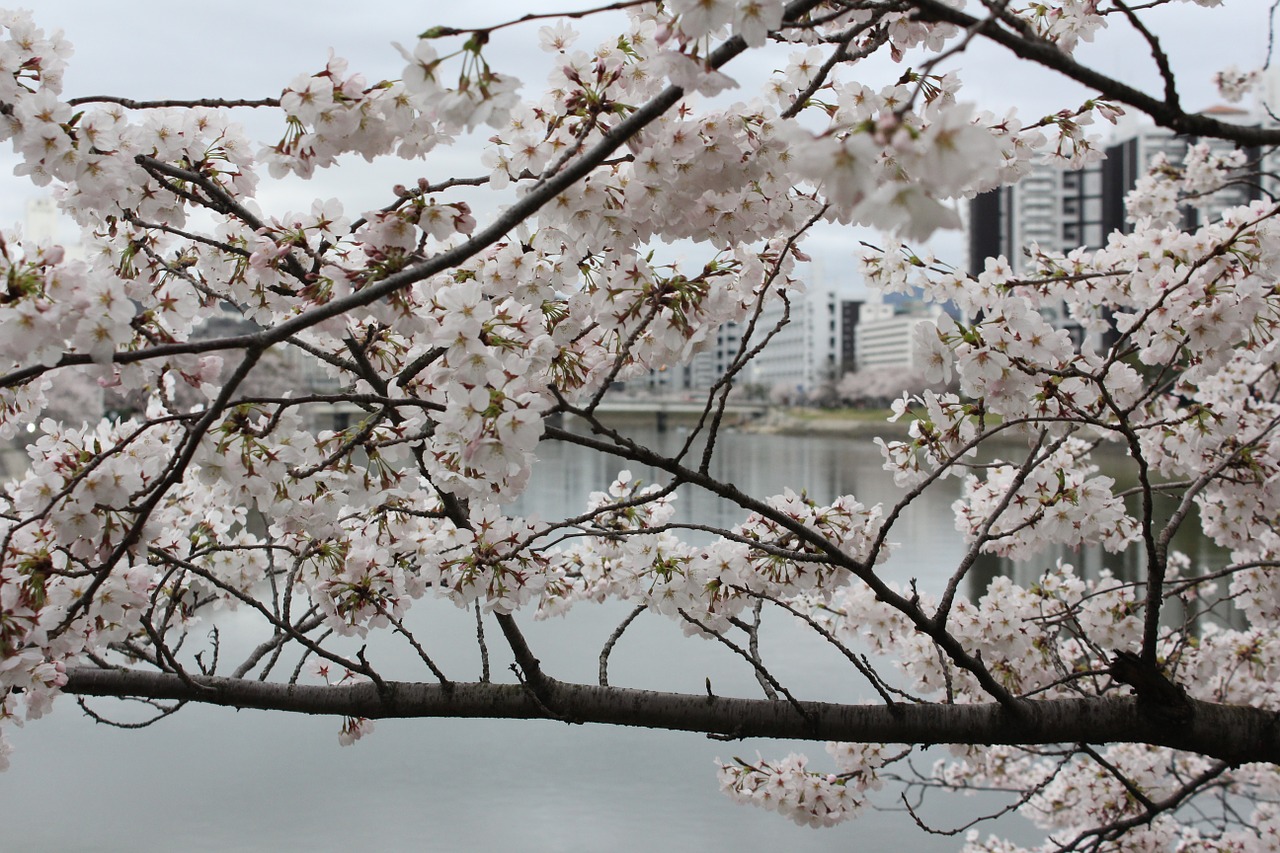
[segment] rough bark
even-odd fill
[[[1016,713],[996,703],[964,705],[929,704],[847,705],[813,702],[790,702],[667,693],[569,683],[546,678],[536,698],[525,685],[459,682],[448,685],[388,681],[344,686],[307,686],[234,679],[80,667],[70,669],[64,692],[85,696],[124,696],[314,714],[377,718],[447,717],[462,718],[555,718],[567,723],[598,723],[701,732],[723,736],[922,744],[1023,744],[1140,742],[1194,752],[1236,764],[1255,762],[1280,763],[1280,714],[1260,709],[1189,700],[1190,714],[1176,722],[1136,698],[1022,700]]]

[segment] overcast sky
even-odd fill
[[[102,3],[98,0],[60,0],[33,5],[38,23],[47,29],[61,28],[77,50],[65,79],[64,97],[107,94],[137,98],[256,97],[275,95],[299,73],[320,70],[331,47],[371,80],[397,77],[404,64],[390,42],[412,43],[417,33],[434,25],[479,26],[507,20],[534,9],[573,10],[601,4],[579,0],[555,0],[545,3],[487,0],[470,4],[365,0],[355,4],[222,0],[215,4]],[[1160,36],[1181,79],[1183,104],[1197,110],[1219,102],[1209,78],[1222,66],[1258,67],[1266,56],[1267,0],[1227,0],[1216,10],[1180,3],[1143,13],[1151,28]],[[478,144],[433,153],[428,160],[409,163],[392,158],[374,168],[332,170],[308,186],[298,182],[272,188],[264,177],[260,200],[269,213],[307,207],[306,198],[337,196],[352,214],[385,202],[392,183],[410,183],[424,175],[436,181],[450,173],[481,174]],[[1001,48],[972,48],[950,62],[966,83],[960,96],[999,113],[1014,105],[1026,121],[1080,102],[1094,93],[1012,60]],[[1154,63],[1130,27],[1114,15],[1108,28],[1077,57],[1155,95],[1162,90]],[[488,55],[496,69],[516,74],[532,97],[545,77],[548,59],[537,47],[535,24],[497,34]],[[846,232],[828,228],[808,244],[826,278],[842,278],[858,245]],[[0,158],[0,226],[20,222],[26,200],[43,191],[9,176],[14,159],[7,151]],[[754,83],[785,62],[785,51],[741,59],[726,70],[745,85],[731,99],[753,97]],[[903,69],[886,60],[866,65],[859,79],[874,87],[894,81]],[[585,33],[575,47],[591,48],[610,28],[609,17],[577,24]],[[934,240],[936,251],[963,266],[963,237],[953,233]],[[275,118],[241,111],[260,142],[279,132]]]

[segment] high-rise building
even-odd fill
[[[788,320],[749,365],[748,382],[784,392],[793,399],[811,399],[833,386],[845,372],[854,369],[854,330],[862,303],[836,287],[814,284],[804,292],[791,295]],[[781,300],[774,300],[762,312],[752,339],[758,342],[781,321],[785,307]]]
[[[59,216],[55,200],[49,196],[38,196],[28,200],[26,205],[23,238],[27,240],[43,244],[52,244],[56,242],[58,234],[58,220]]]
[[[1047,251],[1066,252],[1079,247],[1102,248],[1113,231],[1128,232],[1133,226],[1125,219],[1125,197],[1148,171],[1157,155],[1163,154],[1172,165],[1181,165],[1190,146],[1197,141],[1160,127],[1123,121],[1116,129],[1115,141],[1105,149],[1105,158],[1075,171],[1038,163],[1020,183],[976,196],[969,205],[969,269],[975,275],[983,271],[987,258],[1004,255],[1017,275],[1027,269],[1027,250],[1034,245]],[[1224,208],[1249,202],[1262,194],[1258,181],[1243,181],[1215,194],[1211,204],[1199,207],[1188,205],[1183,208],[1183,226],[1193,227],[1217,217]],[[1247,111],[1229,107],[1216,107],[1205,111],[1222,120],[1240,124],[1254,123]],[[1078,331],[1061,306],[1047,306],[1041,310],[1056,327]],[[1246,150],[1247,170],[1257,171],[1261,152]],[[1226,151],[1234,147],[1220,140],[1210,140],[1211,149]]]
[[[43,195],[30,198],[26,203],[22,234],[23,241],[31,245],[62,245],[67,258],[82,260],[86,259],[86,252],[82,244],[68,242],[65,238],[67,222],[59,211],[53,196]]]
[[[1127,232],[1132,227],[1125,219],[1124,198],[1147,172],[1157,155],[1163,154],[1171,164],[1180,165],[1195,140],[1152,125],[1124,122],[1116,128],[1115,141],[1105,149],[1105,158],[1076,171],[1038,163],[1020,183],[976,196],[969,208],[969,267],[975,275],[983,269],[986,258],[1006,255],[1016,273],[1025,269],[1025,250],[1034,243],[1045,250],[1065,252],[1078,247],[1101,248],[1112,231]],[[1190,228],[1216,217],[1224,207],[1246,203],[1261,194],[1257,182],[1243,182],[1216,193],[1212,204],[1198,209],[1189,205],[1184,209],[1184,224]],[[1225,121],[1248,124],[1251,116],[1247,111],[1229,107],[1216,107],[1204,112]],[[1213,139],[1211,149],[1229,150],[1231,145]],[[1247,160],[1256,164],[1260,152],[1246,151]]]
[[[719,381],[744,350],[743,336],[751,332],[744,351],[750,351],[769,339],[765,346],[734,379],[736,387],[751,386],[785,394],[790,400],[810,400],[855,367],[854,335],[862,300],[853,298],[846,288],[811,284],[805,292],[791,292],[786,303],[779,299],[770,300],[753,325],[748,321],[727,323],[720,327],[686,363],[650,372],[644,380],[627,384],[656,394],[700,393]]]

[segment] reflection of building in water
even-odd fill
[[[883,468],[884,457],[871,439],[830,436],[767,435],[744,432],[725,432],[717,437],[708,475],[717,480],[732,483],[744,493],[758,498],[783,494],[788,487],[825,505],[841,495],[852,495],[866,506],[883,505],[886,513],[904,496]],[[948,478],[916,497],[890,530],[891,558],[877,569],[883,578],[903,588],[916,579],[922,593],[939,594],[966,551],[955,526],[951,506],[961,493],[959,480]],[[670,473],[563,441],[545,440],[540,446],[528,490],[505,511],[517,515],[536,515],[545,519],[551,508],[570,513],[584,510],[591,491],[604,491],[623,468],[646,484],[669,485]],[[689,523],[728,530],[746,520],[748,510],[691,483],[680,485],[674,505],[673,523]],[[622,430],[630,439],[666,457],[680,452],[688,436],[674,431],[659,432],[650,425]],[[678,532],[681,539],[703,545],[716,537],[704,529]],[[691,451],[693,459],[701,458],[706,435],[698,436]]]
[[[1147,556],[1144,544],[1139,539],[1118,553],[1107,552],[1100,543],[1074,548],[1058,545],[1047,546],[1032,560],[1018,561],[989,554],[981,554],[972,567],[966,581],[967,594],[975,601],[985,594],[992,580],[999,576],[1007,576],[1016,584],[1027,588],[1059,562],[1072,566],[1076,576],[1086,580],[1096,580],[1108,569],[1117,583],[1136,585],[1138,600],[1144,595],[1140,584],[1147,576]],[[1212,572],[1231,563],[1229,551],[1218,546],[1203,534],[1197,511],[1193,511],[1180,527],[1170,543],[1170,551],[1184,553],[1190,560],[1190,573],[1196,575]],[[1243,613],[1233,608],[1219,608],[1213,620],[1236,628],[1244,625]],[[1170,609],[1164,621],[1180,624],[1187,615],[1184,607],[1179,605]],[[1156,524],[1163,525],[1167,518],[1159,517]],[[1112,466],[1104,462],[1104,470]]]

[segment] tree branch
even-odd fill
[[[948,22],[967,29],[977,25],[981,34],[1004,47],[1020,58],[1039,64],[1100,92],[1108,99],[1126,103],[1149,115],[1156,123],[1182,134],[1227,139],[1246,146],[1280,145],[1280,130],[1229,124],[1201,114],[1188,114],[1176,107],[1081,64],[1054,44],[1042,39],[1032,39],[1003,28],[994,21],[984,21],[937,0],[913,0],[921,20]]]
[[[357,716],[371,719],[436,717],[529,719],[547,717],[543,702],[567,720],[750,737],[920,744],[968,744],[1145,743],[1212,756],[1232,765],[1249,762],[1280,763],[1280,727],[1276,713],[1261,709],[1188,700],[1192,713],[1187,724],[1172,726],[1153,716],[1134,699],[1063,699],[1021,702],[1021,713],[1013,714],[999,704],[850,705],[802,701],[803,717],[791,702],[668,693],[560,682],[542,675],[542,702],[521,684],[455,683],[450,687],[434,684],[385,681],[383,685],[311,686],[189,675],[190,684],[174,674],[73,666],[62,692],[84,696],[111,696],[180,701],[311,714]]]

